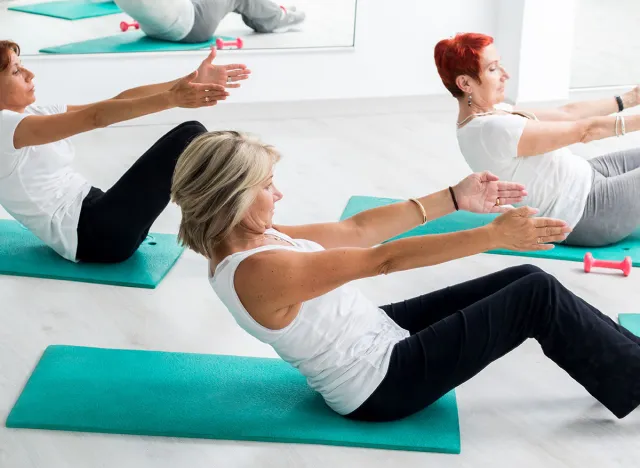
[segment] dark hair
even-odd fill
[[[8,67],[10,63],[11,57],[11,52],[13,52],[19,56],[20,54],[20,48],[18,44],[12,41],[8,40],[0,40],[0,72],[4,71]]]

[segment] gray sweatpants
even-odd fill
[[[219,24],[228,13],[234,12],[240,14],[245,24],[257,32],[266,33],[272,32],[281,25],[281,20],[283,12],[279,5],[271,0],[192,0],[195,10],[195,21],[191,32],[179,42],[195,43],[207,41],[213,36]]]
[[[608,154],[589,161],[594,169],[594,182],[582,218],[565,241],[569,245],[597,247],[618,242],[630,235],[640,224],[640,148]]]

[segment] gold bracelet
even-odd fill
[[[428,220],[424,206],[422,205],[420,201],[414,198],[411,198],[408,200],[416,204],[419,208],[421,212],[423,217],[423,221],[421,225],[426,225]]]

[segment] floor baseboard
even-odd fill
[[[288,102],[240,103],[224,102],[213,108],[193,109],[175,109],[121,123],[115,126],[175,125],[188,120],[205,120],[209,122],[247,120],[280,120],[304,118],[321,118],[346,116],[379,115],[397,113],[428,112],[440,112],[455,111],[455,102],[452,97],[444,95],[432,95],[430,96],[411,96],[401,97],[316,100]]]

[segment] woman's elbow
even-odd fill
[[[109,124],[105,116],[101,115],[101,113],[95,113],[95,114],[92,119],[90,119],[91,124],[90,127],[92,129],[104,128],[108,126]]]
[[[594,119],[589,119],[577,122],[577,127],[576,131],[578,134],[578,142],[583,143],[588,143],[592,141],[600,139],[598,121]]]
[[[109,125],[106,114],[99,109],[95,108],[88,108],[81,112],[81,115],[78,117],[81,119],[80,126],[83,131],[107,127]]]
[[[388,243],[369,249],[372,255],[372,260],[370,264],[372,265],[371,272],[371,276],[387,275],[395,271],[396,263],[393,257],[390,253]]]

